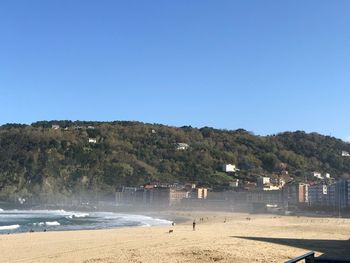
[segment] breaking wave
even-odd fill
[[[16,229],[20,227],[21,226],[17,224],[15,225],[10,225],[4,226],[0,226],[0,230],[12,230]]]
[[[45,225],[50,226],[59,226],[60,224],[60,223],[56,221],[51,221],[53,222],[45,222]]]
[[[126,227],[132,227],[136,226],[141,227],[145,227],[159,225],[170,225],[172,221],[142,215],[110,212],[83,212],[59,210],[6,210],[0,212],[0,233],[4,234],[4,231],[12,233],[20,232],[39,231],[55,231],[76,230],[99,229]]]

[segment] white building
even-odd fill
[[[320,179],[324,179],[321,173],[317,172],[313,172],[312,175],[312,176],[317,178]]]
[[[257,178],[257,188],[262,189],[269,184],[270,184],[270,179],[269,177],[265,177],[261,176]]]
[[[238,169],[237,169],[235,165],[229,164],[224,164],[222,167],[223,171],[228,173],[231,172],[235,172],[240,170]]]
[[[52,129],[56,130],[60,129],[60,126],[58,125],[52,125]]]
[[[350,157],[350,156],[349,152],[345,151],[342,151],[342,156],[345,157]]]
[[[236,180],[233,180],[229,182],[229,186],[232,187],[236,188],[239,187],[239,179],[234,179]]]
[[[261,176],[257,178],[257,189],[265,191],[278,190],[282,189],[282,188],[284,185],[284,180],[282,184],[282,182],[279,181],[281,180],[275,179],[271,180],[270,177],[267,177]]]
[[[205,199],[207,198],[207,194],[208,194],[207,188],[196,188],[197,196],[198,199]]]
[[[176,150],[187,150],[189,147],[189,145],[185,143],[177,143],[176,146]]]
[[[89,143],[93,143],[93,144],[97,143],[97,140],[93,138],[89,138],[88,141]]]

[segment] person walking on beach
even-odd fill
[[[195,231],[195,229],[196,223],[194,219],[193,224],[193,231]]]

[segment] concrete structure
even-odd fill
[[[350,180],[340,180],[335,183],[335,206],[340,209],[349,208],[350,208]]]
[[[237,171],[238,171],[238,170],[235,165],[229,164],[225,164],[222,166],[222,170],[227,173],[233,172],[231,173],[233,173]]]
[[[187,150],[189,147],[189,145],[185,143],[177,143],[176,146],[176,150]]]
[[[350,179],[345,181],[347,181],[347,188],[346,186],[347,191],[346,196],[347,194],[347,207],[350,208]]]
[[[268,177],[260,177],[258,178],[257,179],[257,189],[267,191],[276,190],[280,190],[282,188],[280,183],[279,180],[275,180],[274,179],[275,183],[272,183],[272,180]]]
[[[97,140],[93,138],[89,138],[88,141],[90,143],[96,144],[97,142]]]
[[[229,182],[229,186],[235,188],[239,187],[239,179],[235,179]]]
[[[263,176],[257,178],[257,188],[263,188],[264,186],[265,185],[270,183],[270,178],[268,177],[261,177]]]
[[[189,192],[184,189],[180,189],[151,185],[152,184],[141,187],[123,187],[120,191],[116,192],[116,201],[118,205],[149,206],[157,207],[157,208],[173,206],[180,204],[181,200],[185,198],[189,198]],[[205,195],[206,198],[206,192]]]
[[[350,153],[346,151],[342,151],[342,156],[345,157],[350,157]]]
[[[266,204],[275,205],[282,205],[283,203],[283,198],[282,191],[280,190],[275,190],[267,191],[255,190],[257,191],[252,191],[248,192],[247,197],[247,202],[250,203],[255,204],[259,204],[268,205]]]
[[[323,183],[319,184],[310,185],[309,190],[309,205],[312,206],[333,207],[333,208],[341,210],[346,208],[350,208],[350,180],[341,180],[327,185]]]
[[[308,197],[310,206],[327,206],[328,202],[328,186],[325,184],[314,184],[309,186]]]
[[[182,190],[170,189],[169,194],[169,206],[172,206],[180,204],[183,199],[189,198],[189,192],[188,192],[184,189]]]
[[[284,197],[288,203],[289,204],[299,205],[308,203],[308,194],[309,186],[308,184],[300,183],[289,183],[289,184],[285,186],[283,190],[284,194]]]
[[[253,182],[245,182],[243,188],[248,191],[255,190],[257,187],[257,183]]]
[[[319,172],[312,172],[312,176],[315,177],[319,179],[323,179],[323,177],[321,173]]]
[[[136,195],[137,191],[141,188],[133,187],[122,187],[122,189],[121,190],[116,192],[116,201],[117,205],[130,205],[136,202]]]
[[[207,197],[207,192],[208,194],[207,188],[197,188],[195,189],[197,194],[196,197],[196,198],[201,199],[206,199]]]

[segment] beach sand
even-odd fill
[[[281,262],[300,255],[311,250],[317,251],[317,255],[342,256],[350,253],[350,219],[297,217],[287,216],[236,214],[232,213],[196,212],[179,212],[174,216],[183,216],[191,220],[173,226],[141,227],[101,230],[29,233],[6,235],[0,235],[0,262],[81,262],[86,263],[111,262],[165,262],[169,263],[178,262]],[[197,223],[195,232],[192,229],[192,221],[195,217]],[[205,220],[200,223],[201,216]],[[170,229],[174,229],[173,233],[169,233]]]

